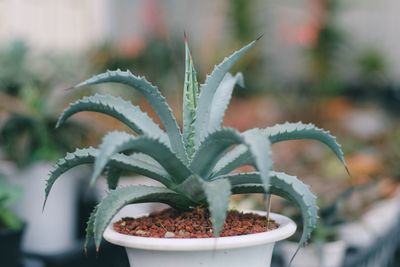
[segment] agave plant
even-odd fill
[[[241,74],[231,75],[228,71],[245,53],[255,45],[257,39],[226,58],[208,75],[204,84],[199,86],[190,52],[186,41],[186,60],[183,99],[183,129],[182,133],[168,104],[158,89],[143,77],[136,76],[129,71],[109,71],[95,76],[77,85],[77,87],[106,83],[121,83],[141,92],[160,118],[164,130],[145,113],[131,103],[120,98],[108,95],[96,95],[85,97],[70,105],[59,118],[57,126],[61,126],[73,114],[83,111],[100,112],[116,118],[127,125],[135,134],[116,131],[107,134],[98,148],[90,148],[78,149],[59,160],[47,181],[46,190],[46,200],[54,183],[63,173],[80,164],[95,163],[91,181],[92,185],[103,172],[110,190],[107,196],[96,206],[89,219],[86,231],[86,241],[93,238],[98,250],[100,245],[103,233],[115,214],[127,204],[149,202],[161,202],[181,210],[188,210],[198,206],[207,207],[210,212],[214,235],[218,236],[222,228],[227,212],[229,200],[232,194],[257,193],[276,194],[292,201],[300,208],[304,222],[304,230],[298,247],[304,246],[316,225],[317,217],[316,198],[305,184],[294,176],[272,171],[271,144],[286,140],[301,139],[315,139],[327,145],[334,152],[341,162],[345,164],[343,153],[335,138],[327,132],[311,124],[295,123],[286,123],[263,129],[252,129],[241,133],[235,129],[223,127],[222,122],[231,97],[234,86],[243,82]],[[124,171],[132,171],[160,182],[164,187],[136,185],[117,187],[120,176]],[[231,173],[237,168],[243,165],[253,165],[256,171],[243,173]]]

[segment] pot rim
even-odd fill
[[[230,249],[260,245],[268,243],[273,243],[287,238],[295,233],[297,226],[289,217],[274,213],[270,213],[270,217],[277,222],[280,226],[276,229],[267,232],[236,236],[209,238],[164,238],[144,237],[134,236],[118,233],[112,228],[113,222],[109,224],[103,236],[108,242],[128,248],[133,248],[147,250],[170,251],[189,251],[212,250]],[[266,212],[249,210],[244,213],[255,213],[261,215],[266,215]],[[145,213],[141,214],[137,214],[137,217],[148,215]]]

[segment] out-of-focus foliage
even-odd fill
[[[21,194],[22,193],[20,188],[16,186],[12,185],[8,183],[6,178],[3,173],[0,173],[0,231],[5,230],[16,230],[22,227],[23,224],[20,218],[14,213],[10,207],[13,203],[17,201]]]
[[[339,79],[335,67],[335,62],[341,47],[345,41],[343,32],[342,31],[337,24],[337,17],[339,9],[339,0],[319,0],[311,2],[317,12],[315,16],[315,25],[313,26],[316,37],[315,41],[307,51],[309,58],[309,76],[311,83],[311,89],[316,93],[330,94],[340,89]]]
[[[385,73],[387,70],[387,65],[386,60],[382,52],[375,48],[370,48],[370,49],[363,50],[358,59],[357,64],[359,72],[359,78],[363,84],[370,87],[375,86],[381,87],[379,86],[383,83],[387,83]]]
[[[70,74],[71,70],[67,71],[67,58],[48,55],[36,55],[30,52],[27,45],[18,40],[0,52],[0,66],[2,70],[0,84],[0,138],[1,148],[6,158],[16,162],[20,167],[38,160],[55,160],[62,154],[84,141],[84,126],[73,122],[69,123],[67,127],[61,131],[54,129],[58,109],[62,108],[63,102],[60,91],[56,92],[56,87],[65,82],[66,77],[56,73],[65,71],[66,75]]]
[[[178,60],[184,53],[183,49],[176,42],[183,40],[183,34],[181,38],[165,38],[161,36],[153,35],[142,39],[140,38],[127,40],[119,44],[106,43],[90,51],[89,57],[93,72],[102,72],[108,70],[121,69],[125,69],[133,71],[142,75],[146,74],[147,79],[157,80],[157,84],[168,84],[168,90],[178,90],[175,80],[176,72],[184,68],[182,62]]]
[[[250,52],[248,57],[246,58],[233,69],[243,71],[244,75],[246,78],[244,84],[246,88],[243,90],[234,90],[234,95],[241,97],[248,97],[254,95],[258,95],[267,91],[268,80],[264,71],[265,64],[265,60],[262,55],[261,47],[255,47],[257,48]],[[247,42],[256,36],[260,36],[264,32],[256,32],[253,10],[254,6],[251,1],[241,0],[234,0],[230,2],[229,18],[233,26],[233,40],[232,44],[242,44]]]

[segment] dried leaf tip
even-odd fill
[[[255,41],[259,41],[264,35],[265,34],[262,34],[258,37],[257,37]]]
[[[344,166],[346,171],[350,178],[354,177],[351,175],[353,174],[351,174],[349,169],[347,165]]]
[[[45,198],[42,208],[42,214],[44,212],[46,204],[48,198],[46,195]]]

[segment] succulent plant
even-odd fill
[[[183,100],[183,134],[168,104],[158,89],[143,77],[136,76],[129,71],[109,71],[95,76],[77,85],[77,87],[106,83],[122,83],[141,92],[159,117],[165,130],[161,129],[149,116],[131,103],[120,98],[108,95],[97,95],[85,97],[70,105],[60,117],[57,126],[61,126],[67,119],[76,113],[83,111],[99,112],[116,118],[132,129],[135,134],[117,131],[106,134],[98,148],[90,148],[78,149],[59,160],[47,181],[46,190],[46,200],[55,181],[65,172],[78,165],[94,162],[94,167],[91,184],[104,172],[110,190],[107,196],[96,206],[88,221],[86,240],[94,238],[97,250],[100,245],[103,233],[115,214],[127,204],[149,202],[161,202],[181,210],[187,210],[200,206],[207,207],[210,212],[214,235],[218,236],[223,225],[227,212],[229,200],[232,194],[255,193],[276,194],[292,201],[298,205],[303,216],[304,228],[299,247],[304,246],[316,225],[317,217],[316,198],[307,186],[294,176],[272,171],[271,144],[286,140],[303,139],[315,139],[325,144],[334,152],[341,162],[345,164],[343,153],[335,138],[327,132],[311,124],[295,123],[286,123],[263,129],[252,129],[241,133],[235,129],[223,127],[222,122],[235,85],[244,83],[241,74],[231,75],[228,71],[245,53],[255,45],[257,39],[226,58],[208,75],[204,84],[199,86],[188,45],[186,40],[186,61]],[[160,182],[166,187],[136,185],[117,187],[120,174],[126,171],[132,171]],[[245,173],[231,173],[237,168],[243,165],[253,165],[257,171]]]

